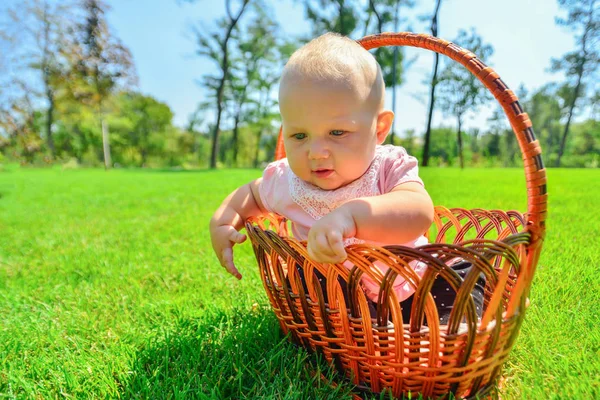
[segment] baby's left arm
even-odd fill
[[[347,257],[343,244],[343,239],[353,237],[368,241],[400,244],[409,242],[416,239],[429,229],[433,220],[433,204],[429,195],[421,184],[414,182],[407,182],[397,186],[390,192],[378,196],[358,198],[349,201],[322,218],[313,225],[308,236],[308,251],[311,258],[318,262],[325,262],[336,263],[344,261]]]

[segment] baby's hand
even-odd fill
[[[238,279],[242,279],[242,276],[234,265],[233,258],[233,251],[232,249],[235,244],[243,243],[246,239],[246,235],[239,233],[233,226],[227,225],[221,225],[223,226],[218,226],[210,230],[213,249],[221,264],[227,271]]]
[[[353,237],[356,233],[356,229],[354,220],[351,214],[342,206],[318,220],[309,231],[308,238],[308,245],[307,249],[311,259],[317,262],[324,263],[339,263],[347,259],[347,254],[344,248],[344,238]]]

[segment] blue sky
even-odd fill
[[[214,72],[216,67],[210,61],[194,55],[195,47],[190,30],[191,25],[201,23],[212,29],[215,20],[225,14],[224,1],[199,0],[192,4],[175,0],[109,0],[112,9],[108,15],[109,24],[133,54],[139,78],[139,90],[167,103],[175,113],[175,124],[182,126],[207,93],[196,82],[203,74]],[[547,72],[552,57],[559,57],[575,47],[573,35],[555,24],[555,16],[562,14],[554,0],[511,0],[493,1],[471,0],[443,0],[439,23],[439,36],[452,41],[459,29],[474,27],[486,42],[494,45],[495,51],[489,63],[514,91],[523,83],[531,91],[553,80],[559,80],[561,76]],[[431,75],[433,56],[428,51],[407,48],[407,58],[418,57],[405,76],[405,84],[400,88],[396,112],[398,133],[413,128],[420,134],[424,129],[427,107],[427,82]],[[282,27],[281,35],[295,35],[309,33],[309,26],[304,20],[303,6],[292,0],[271,0],[276,19]],[[401,24],[400,30],[412,30],[416,32],[428,32],[428,22],[420,22],[414,17],[432,12],[434,0],[418,1],[414,9],[400,9],[414,22]],[[470,116],[466,126],[484,126],[491,107]],[[433,123],[453,125],[454,121],[437,114]],[[214,117],[210,112],[204,117],[208,120]],[[391,107],[391,98],[388,94],[388,107]]]

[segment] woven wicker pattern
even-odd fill
[[[365,244],[347,246],[348,260],[354,266],[350,269],[341,264],[318,264],[309,259],[305,244],[290,236],[287,220],[274,215],[248,221],[246,227],[254,249],[264,286],[283,331],[291,334],[292,340],[309,351],[323,355],[338,372],[338,377],[355,383],[357,392],[390,390],[395,397],[408,393],[422,393],[425,398],[451,393],[460,398],[486,395],[494,386],[517,335],[524,316],[528,294],[544,237],[546,213],[546,175],[541,160],[539,143],[535,138],[528,115],[523,112],[517,98],[492,69],[483,64],[475,55],[449,42],[426,35],[386,33],[363,38],[360,42],[367,49],[388,45],[414,46],[439,52],[464,65],[490,90],[503,107],[517,137],[523,156],[527,183],[528,209],[526,215],[515,211],[450,209],[438,206],[429,237],[431,244],[414,249],[401,246],[378,247]],[[430,292],[434,279],[444,278],[457,293],[448,325],[440,326],[434,299]],[[397,275],[404,277],[416,290],[410,313],[410,323],[403,322],[401,307],[391,287]],[[374,318],[370,315],[367,298],[358,283],[364,274],[378,283],[381,289]],[[479,322],[471,293],[480,273],[486,274],[486,282],[483,318]],[[447,265],[458,258],[468,261],[474,266],[464,279]],[[427,263],[428,269],[421,279],[408,264],[415,260]],[[326,277],[326,294],[322,289],[315,271]],[[373,262],[384,263],[391,268],[383,275]],[[341,281],[347,285],[349,295],[344,298]],[[300,269],[305,277],[306,290],[300,279]]]

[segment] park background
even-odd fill
[[[235,188],[261,175],[260,166],[272,159],[279,122],[276,100],[278,74],[289,53],[309,38],[332,29],[356,38],[379,31],[408,30],[430,33],[436,6],[438,35],[469,48],[491,65],[519,96],[541,144],[548,177],[549,208],[548,233],[531,292],[531,305],[502,377],[501,398],[600,398],[600,287],[598,239],[600,231],[593,214],[600,198],[598,167],[600,139],[598,106],[599,2],[594,0],[533,0],[489,2],[470,0],[418,1],[294,1],[94,1],[7,0],[0,4],[0,316],[0,396],[8,398],[349,398],[347,384],[332,388],[326,380],[316,379],[306,365],[307,355],[281,337],[248,243],[236,247],[236,259],[244,278],[238,282],[220,267],[210,245],[207,222],[224,197]],[[435,57],[423,51],[399,49],[396,64],[391,49],[377,54],[387,76],[387,106],[394,104],[393,82],[396,88],[394,140],[420,159],[420,174],[437,206],[526,210],[525,178],[516,141],[498,107],[464,71],[440,57],[437,78],[433,81]],[[424,146],[430,112],[432,83],[436,85],[427,158]],[[227,32],[241,10],[240,15],[224,47]]]
[[[270,1],[231,2],[187,1],[110,2],[9,0],[0,7],[0,162],[39,166],[49,164],[75,166],[204,168],[208,167],[255,167],[271,161],[279,120],[276,98],[279,73],[289,54],[306,40],[326,31],[337,31],[355,38],[382,31],[411,31],[432,33],[471,50],[492,67],[518,95],[542,145],[546,167],[598,167],[600,153],[597,1],[506,0],[489,8],[473,0],[431,1]],[[519,166],[518,146],[499,107],[483,87],[460,66],[441,56],[436,69],[433,53],[416,49],[388,49],[374,51],[386,74],[387,104],[397,115],[390,140],[419,157],[422,165],[443,166]]]

